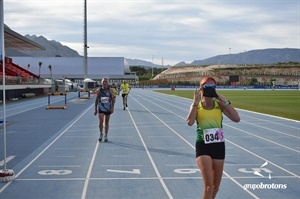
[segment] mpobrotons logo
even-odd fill
[[[252,189],[250,190],[261,189],[287,189],[287,184],[274,184],[276,183],[269,184],[265,184],[261,182],[262,183],[256,184],[244,184],[244,188],[245,190]]]

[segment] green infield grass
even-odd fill
[[[296,120],[300,121],[300,91],[294,90],[232,90],[217,90],[217,93],[223,95],[226,99],[230,100],[233,106],[237,108],[258,112],[282,117]],[[157,92],[179,96],[187,98],[193,99],[193,90],[154,90]]]

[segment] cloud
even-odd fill
[[[251,0],[243,1],[223,0],[215,1],[189,0],[185,1],[169,0],[88,0],[88,13],[87,18],[89,55],[98,56],[123,56],[127,58],[150,60],[153,55],[158,64],[163,58],[165,64],[175,64],[181,61],[191,62],[197,60],[208,58],[215,55],[228,53],[230,48],[232,53],[238,53],[250,50],[269,48],[299,48],[299,0]],[[83,32],[84,0],[50,0],[46,1],[32,0],[6,0],[4,5],[5,23],[15,31],[23,35],[28,34],[42,35],[48,39],[58,41],[83,54]]]

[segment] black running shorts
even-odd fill
[[[196,142],[196,158],[203,155],[207,155],[211,157],[213,159],[225,159],[225,144],[224,142],[218,143],[205,144],[204,141],[199,141],[201,142]]]
[[[105,115],[110,115],[112,113],[109,111],[103,111],[100,109],[99,108],[99,113],[103,113]]]

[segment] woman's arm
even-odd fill
[[[235,108],[231,105],[230,101],[226,100],[222,95],[218,95],[218,102],[221,109],[226,116],[230,119],[235,122],[239,122],[240,120],[239,114],[238,113]]]
[[[190,109],[188,115],[186,119],[187,124],[190,126],[192,126],[194,123],[196,119],[197,115],[198,105],[201,99],[201,91],[196,89],[194,92],[194,98],[193,102],[190,107]]]

